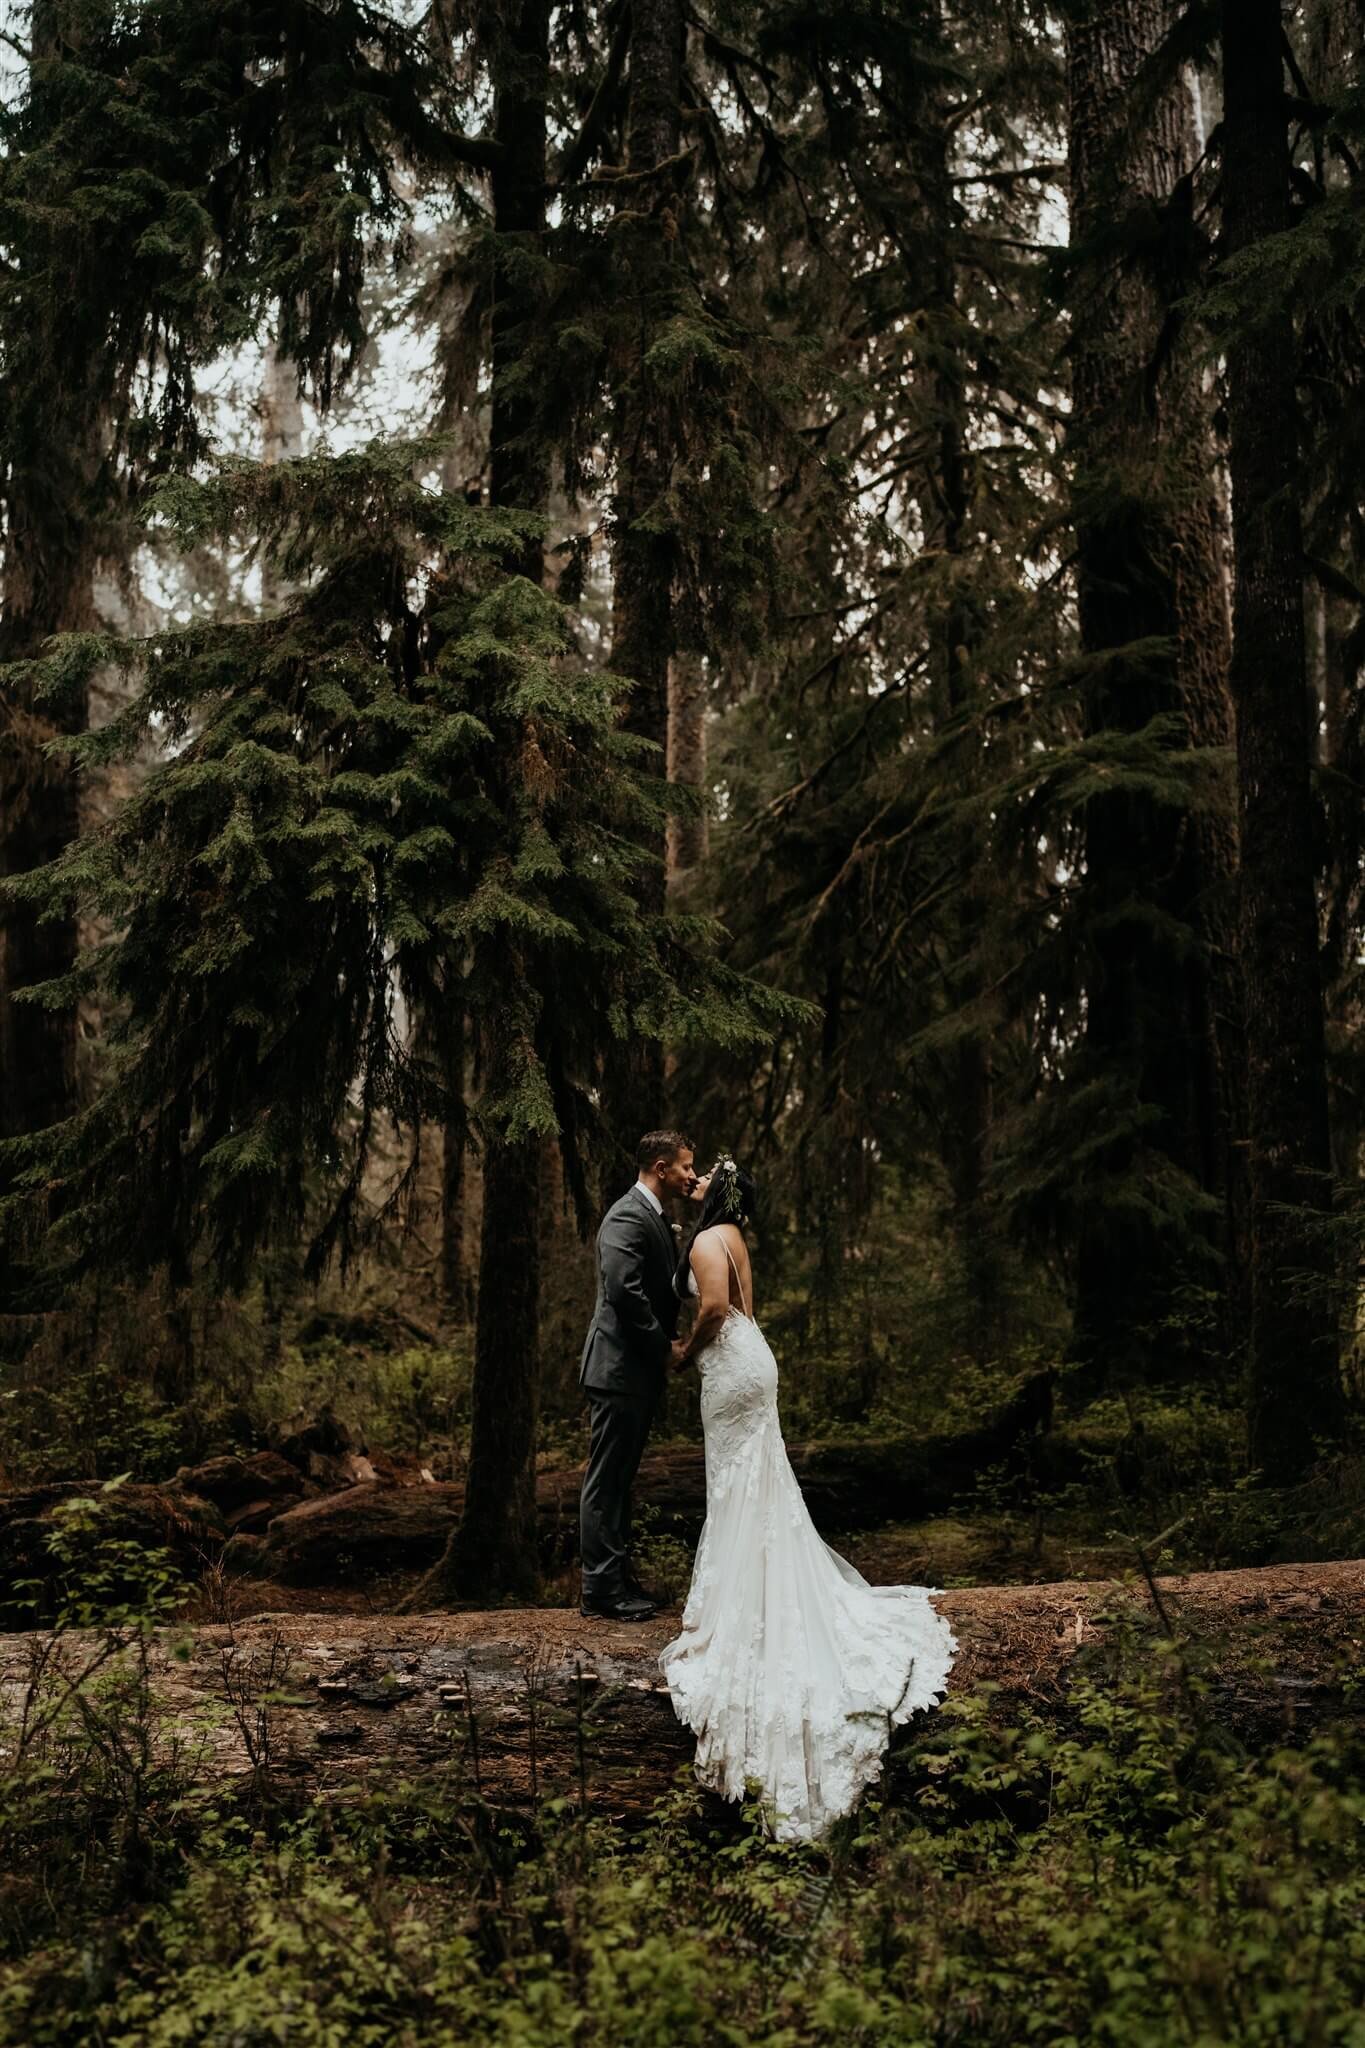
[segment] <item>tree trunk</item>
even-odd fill
[[[934,340],[932,390],[937,422],[937,466],[931,478],[940,513],[929,543],[939,556],[946,589],[936,609],[935,720],[941,732],[957,731],[943,763],[943,775],[963,797],[981,786],[981,731],[973,717],[973,650],[978,638],[978,617],[966,587],[972,483],[964,320],[959,306],[953,254],[960,226],[960,208],[952,181],[948,108],[941,94],[924,124],[925,184],[930,209],[935,269],[930,315]],[[990,1026],[980,1017],[970,1019],[952,1048],[944,1159],[954,1198],[956,1232],[972,1302],[969,1339],[976,1357],[997,1356],[1004,1296],[997,1235],[985,1196],[993,1144],[994,1092]],[[953,935],[949,1003],[970,1014],[980,1001],[984,986],[979,957],[989,911],[981,883],[981,850],[976,831],[969,826],[955,832],[952,861],[962,880]],[[946,41],[951,33],[940,12],[939,28]]]
[[[662,303],[667,302],[677,224],[674,210],[676,178],[668,168],[679,153],[683,62],[686,36],[684,0],[634,0],[629,61],[629,98],[624,195],[618,205],[616,229],[632,316],[613,366],[616,445],[613,505],[613,669],[635,683],[627,718],[631,728],[656,742],[662,768],[667,748],[669,664],[673,651],[673,593],[676,541],[663,513],[674,464],[668,403],[652,383],[646,358]]]
[[[78,937],[75,918],[65,916],[40,924],[35,906],[0,896],[0,1136],[9,1137],[42,1129],[71,1115],[77,1104],[77,1013],[74,1005],[55,1009],[13,1000],[15,991],[69,972],[76,958]],[[80,831],[80,777],[70,761],[43,756],[42,745],[49,737],[83,731],[88,710],[84,691],[57,706],[35,704],[29,684],[0,680],[5,699],[0,715],[0,878],[25,874],[58,858]],[[72,582],[47,592],[47,601],[25,606],[15,593],[21,578],[38,566],[22,560],[25,538],[42,543],[22,528],[22,514],[11,497],[6,621],[0,644],[0,661],[14,661],[38,654],[48,634],[94,624],[88,608],[93,579],[90,561],[68,560]]]
[[[626,726],[659,746],[658,774],[666,772],[669,731],[669,678],[675,647],[674,598],[676,543],[666,503],[674,464],[670,403],[651,378],[647,355],[668,305],[677,229],[678,158],[686,19],[684,0],[633,0],[631,23],[625,174],[613,228],[625,306],[611,360],[615,472],[612,506],[613,617],[611,667],[634,685],[627,709]],[[646,1038],[613,1049],[604,1094],[617,1151],[607,1193],[618,1193],[635,1177],[634,1146],[663,1117],[664,1065],[660,1042]],[[650,864],[636,883],[643,909],[657,915],[664,910],[666,882],[664,862]]]
[[[544,1148],[540,1144],[493,1142],[486,1147],[470,1452],[463,1513],[433,1586],[426,1591],[462,1600],[532,1599],[540,1585],[535,1467],[539,1382],[540,1226]]]
[[[4,560],[0,602],[0,665],[37,657],[49,635],[95,626],[94,594],[102,534],[99,505],[106,436],[102,360],[74,360],[45,310],[45,297],[60,283],[36,285],[27,329],[4,337],[6,426],[3,468]],[[46,740],[85,730],[89,710],[87,689],[68,690],[60,701],[38,702],[32,684],[0,666],[0,1138],[22,1136],[66,1120],[79,1107],[78,1052],[80,1025],[76,1004],[54,1009],[14,1000],[16,991],[70,972],[78,953],[77,919],[64,915],[39,923],[37,907],[7,898],[3,880],[38,869],[63,854],[81,828],[81,776],[69,761],[44,755]],[[50,1193],[0,1233],[0,1309],[21,1312],[13,1330],[22,1349],[32,1332],[24,1312],[53,1305],[32,1261],[61,1196]],[[29,40],[35,58],[54,59],[81,33],[70,8],[39,0],[32,10]],[[11,253],[20,282],[31,259],[61,280],[61,231],[33,227],[36,255],[25,246]],[[36,63],[29,78],[34,133],[50,132],[60,115],[46,106],[43,73]]]
[[[32,482],[38,507],[47,503],[42,483],[12,473],[4,504],[7,522],[3,620],[0,624],[0,1138],[20,1137],[64,1121],[79,1110],[79,1012],[75,1002],[55,1008],[15,999],[18,991],[71,972],[79,951],[79,926],[73,915],[39,921],[37,906],[7,897],[4,880],[37,870],[61,856],[81,832],[82,776],[72,761],[43,753],[45,741],[84,730],[88,721],[88,690],[69,691],[59,703],[38,703],[28,680],[17,680],[2,664],[39,656],[50,633],[94,628],[95,551],[88,525],[77,508],[63,529],[32,515],[25,487]],[[63,1305],[40,1268],[44,1231],[60,1213],[61,1189],[49,1187],[0,1227],[0,1317],[6,1318],[2,1348],[23,1353],[38,1328],[32,1317]],[[0,1165],[0,1194],[7,1192],[9,1168]]]
[[[1210,419],[1197,367],[1178,337],[1171,344],[1173,280],[1160,255],[1091,252],[1125,214],[1168,215],[1160,241],[1175,243],[1178,189],[1197,156],[1187,86],[1177,77],[1140,122],[1133,117],[1132,90],[1178,14],[1177,0],[1089,0],[1067,20],[1072,240],[1078,254],[1072,348],[1080,627],[1084,653],[1096,659],[1085,682],[1084,719],[1088,735],[1136,733],[1161,714],[1180,719],[1180,747],[1224,747],[1231,741],[1227,623],[1221,595],[1221,543]],[[1079,1216],[1073,1355],[1093,1368],[1095,1379],[1145,1377],[1182,1346],[1170,1319],[1183,1281],[1201,1278],[1197,1246],[1214,1234],[1230,1293],[1238,1262],[1232,1085],[1240,1017],[1229,923],[1234,848],[1228,824],[1121,787],[1089,799],[1084,816],[1090,943],[1085,1035],[1088,1070],[1120,1091],[1112,1101],[1113,1130]],[[1223,1229],[1210,1233],[1203,1200],[1223,1211]],[[1224,1313],[1219,1341],[1231,1343],[1235,1318]],[[1151,1216],[1153,1191],[1166,1214]]]
[[[1253,1216],[1252,1325],[1247,1394],[1251,1461],[1274,1481],[1292,1480],[1312,1462],[1316,1437],[1331,1439],[1340,1425],[1341,1397],[1331,1251],[1322,1225],[1332,1203],[1306,675],[1293,324],[1287,313],[1259,309],[1227,343],[1227,380],[1235,555],[1232,687],[1236,709],[1241,855],[1241,937],[1247,989],[1247,1079]],[[1223,11],[1223,251],[1233,259],[1289,226],[1289,174],[1280,0],[1225,0]]]
[[[658,1670],[657,1654],[679,1625],[676,1608],[643,1625],[608,1625],[561,1610],[409,1617],[287,1614],[197,1628],[154,1635],[148,1660],[153,1751],[176,1757],[177,1772],[207,1793],[264,1783],[280,1798],[330,1798],[424,1775],[514,1808],[564,1793],[603,1813],[631,1817],[644,1814],[694,1756],[693,1738],[678,1721]],[[958,1640],[948,1697],[991,1683],[994,1714],[1006,1722],[1026,1711],[1065,1727],[1074,1721],[1068,1682],[1078,1651],[1088,1680],[1102,1676],[1110,1613],[1120,1601],[1161,1630],[1215,1642],[1205,1712],[1228,1734],[1267,1748],[1354,1706],[1340,1679],[1365,1623],[1365,1571],[1354,1561],[1193,1575],[1157,1581],[1158,1613],[1149,1594],[1104,1582],[951,1590],[935,1598]],[[42,1755],[48,1705],[109,1670],[108,1638],[95,1631],[0,1636],[0,1696],[5,1702],[7,1761]]]
[[[498,242],[491,333],[493,383],[490,440],[490,500],[493,505],[543,515],[549,493],[550,455],[540,433],[539,399],[514,381],[538,310],[538,286],[523,280],[517,255],[541,256],[546,226],[550,0],[520,0],[501,55],[494,130],[503,153],[492,173],[493,222]],[[507,570],[541,584],[544,576],[543,541],[536,537],[507,559]]]
[[[442,1132],[440,1281],[444,1313],[451,1322],[462,1323],[468,1320],[472,1307],[466,1246],[466,1218],[467,1146],[464,1125],[455,1116],[447,1117]],[[448,1013],[443,1022],[446,1043],[443,1048],[447,1094],[451,1100],[464,1100],[467,1032],[464,1014],[455,995],[447,994]]]
[[[37,442],[22,432],[10,444],[4,503],[5,524],[0,663],[38,656],[48,635],[92,627],[96,552],[91,513],[101,458],[100,416],[92,394],[99,372],[91,365],[85,383],[68,388],[61,350],[44,351],[28,336],[24,361],[59,388],[25,393],[26,410],[48,430]],[[77,927],[71,916],[39,924],[35,908],[0,895],[0,1138],[39,1130],[69,1116],[76,1106],[77,1015],[74,1006],[56,1010],[11,1000],[14,991],[69,971],[77,951]],[[89,710],[84,690],[56,704],[36,702],[31,682],[0,675],[0,878],[26,873],[58,857],[79,830],[79,776],[70,762],[43,756],[43,742],[56,735],[83,731]],[[35,58],[54,59],[62,49],[62,9],[41,3],[34,8],[30,34]],[[44,87],[36,65],[29,80],[36,127],[41,127]]]
[[[1365,622],[1359,614],[1353,621],[1342,599],[1319,592],[1322,670],[1322,757],[1328,780],[1325,895],[1324,1002],[1328,1067],[1330,1136],[1334,1171],[1340,1184],[1359,1193],[1365,1136],[1365,1096],[1357,1050],[1365,1041],[1365,1009],[1358,963],[1358,935],[1365,921],[1365,885],[1360,856],[1359,790],[1365,783],[1365,740],[1355,708],[1359,701]],[[1347,1306],[1342,1318],[1344,1377],[1355,1398],[1363,1398],[1361,1332],[1352,1309],[1356,1296],[1357,1245],[1345,1233],[1338,1247],[1340,1300]]]
[[[671,664],[668,697],[667,779],[705,796],[707,767],[706,672],[700,656],[680,653]],[[667,879],[670,887],[706,858],[709,838],[708,816],[704,809],[695,814],[675,817],[668,822]]]
[[[295,460],[304,452],[303,410],[298,388],[298,367],[272,342],[266,356],[258,407],[261,423],[262,461],[266,463]],[[267,555],[262,562],[262,608],[269,613],[280,608],[286,594],[274,562]]]
[[[462,1516],[445,1554],[422,1591],[430,1601],[530,1598],[539,1586],[535,1497],[535,1454],[539,1384],[540,1196],[544,1147],[488,1132],[484,1148],[483,1203],[468,1480]],[[541,514],[548,496],[549,453],[539,436],[538,399],[518,384],[514,374],[537,310],[536,286],[520,284],[519,252],[539,254],[545,233],[550,0],[522,0],[500,52],[494,127],[503,151],[491,175],[496,245],[492,331],[493,391],[490,442],[490,498],[493,505]],[[507,557],[506,570],[540,583],[544,572],[543,542],[537,536]]]

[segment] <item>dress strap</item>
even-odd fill
[[[722,1239],[722,1245],[739,1289],[741,1300],[746,1318],[750,1315],[742,1282],[737,1265],[726,1240]]]

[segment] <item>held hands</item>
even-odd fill
[[[685,1371],[691,1362],[688,1354],[688,1346],[685,1340],[675,1339],[670,1346],[670,1368],[675,1372]]]

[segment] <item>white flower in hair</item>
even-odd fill
[[[713,1182],[719,1176],[724,1194],[724,1215],[737,1220],[743,1216],[744,1204],[738,1180],[738,1168],[735,1160],[727,1154],[718,1159],[710,1177]]]

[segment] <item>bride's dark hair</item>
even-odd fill
[[[687,1240],[675,1271],[674,1286],[678,1296],[686,1296],[692,1245],[700,1232],[715,1224],[729,1221],[741,1227],[752,1218],[757,1202],[757,1186],[751,1175],[726,1156],[713,1168],[698,1220]]]

